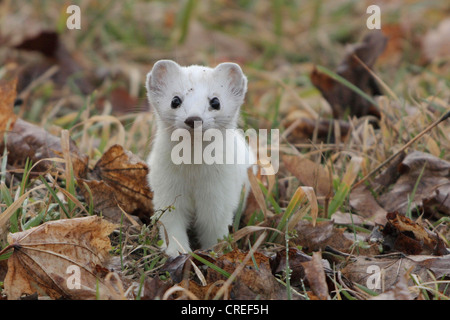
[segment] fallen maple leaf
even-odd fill
[[[28,157],[35,164],[39,162],[33,170],[37,172],[47,171],[55,166],[62,170],[66,170],[65,166],[50,160],[53,158],[64,158],[72,164],[73,173],[79,184],[80,189],[86,201],[90,204],[91,196],[96,210],[118,222],[121,220],[122,211],[140,217],[144,222],[148,222],[152,213],[152,194],[147,182],[148,168],[145,162],[141,161],[137,156],[119,146],[115,145],[108,149],[97,163],[93,170],[88,170],[88,156],[81,153],[74,142],[69,137],[67,145],[63,151],[61,138],[51,134],[42,128],[16,117],[13,111],[13,106],[16,95],[16,88],[15,81],[8,83],[0,84],[0,93],[5,98],[0,100],[0,130],[6,130],[6,125],[10,122],[10,129],[7,133],[6,146],[8,153],[8,164],[12,166],[23,167]],[[0,150],[4,148],[4,139],[0,139]]]
[[[148,222],[152,213],[152,194],[149,187],[147,178],[149,170],[147,164],[130,152],[125,150],[119,145],[114,145],[104,153],[93,169],[88,171],[85,177],[78,177],[78,183],[86,201],[89,202],[91,198],[91,193],[95,209],[99,212],[109,210],[109,213],[104,213],[110,216],[118,214],[119,220],[122,213],[117,206],[119,205],[125,212],[140,217],[144,222]],[[86,188],[85,184],[88,186],[89,190]]]
[[[99,286],[107,299],[112,297],[107,294],[111,290],[106,286],[103,278],[99,277],[98,268],[105,266],[108,259],[111,246],[108,236],[115,229],[115,225],[97,216],[90,217],[58,220],[49,222],[28,230],[8,235],[9,247],[13,248],[13,252],[8,261],[8,271],[4,283],[5,292],[10,300],[18,299],[22,294],[31,294],[37,291],[39,295],[47,295],[54,299],[62,298],[77,299],[95,299]],[[79,279],[80,288],[72,287],[72,280],[71,276],[75,269],[79,272],[79,277],[73,280]]]

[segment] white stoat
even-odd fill
[[[164,249],[169,256],[175,256],[182,252],[191,250],[187,230],[192,228],[201,247],[206,250],[228,234],[228,226],[232,224],[234,214],[240,202],[242,187],[246,186],[247,194],[249,189],[247,170],[255,159],[241,133],[236,130],[240,111],[247,89],[247,80],[240,67],[234,63],[222,63],[214,68],[199,66],[182,67],[170,60],[160,60],[153,67],[147,78],[146,84],[149,102],[154,111],[157,127],[156,134],[148,161],[150,170],[149,183],[153,193],[154,210],[164,209],[172,205],[174,209],[163,214],[160,220],[163,226],[160,230],[160,235],[164,242]],[[174,159],[174,148],[178,145],[180,140],[172,141],[174,131],[184,129],[192,139],[190,142],[193,146],[195,133],[198,128],[204,133],[211,129],[222,134],[224,147],[221,154],[225,160],[227,154],[234,154],[234,160],[242,154],[246,155],[247,162],[226,161],[209,164],[190,161],[179,164],[179,159]],[[209,142],[204,142],[201,146],[204,151]]]

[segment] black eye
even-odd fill
[[[173,109],[177,108],[181,105],[182,101],[178,96],[175,96],[172,100],[171,104],[171,108]]]
[[[220,102],[218,98],[216,97],[215,97],[210,100],[210,104],[211,108],[216,109],[214,110],[219,110],[220,108]]]

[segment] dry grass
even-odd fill
[[[38,58],[36,53],[20,52],[10,47],[29,35],[45,29],[58,30],[61,40],[90,79],[95,79],[97,89],[89,94],[83,94],[71,79],[61,85],[51,81],[51,71],[33,79],[22,95],[25,103],[15,108],[16,114],[28,121],[38,123],[56,136],[67,128],[81,151],[89,155],[92,165],[112,144],[120,144],[143,159],[147,156],[152,135],[153,118],[151,112],[143,111],[147,106],[144,87],[145,76],[155,61],[162,58],[173,59],[182,65],[197,64],[215,65],[222,61],[231,60],[240,63],[249,79],[249,87],[241,122],[244,128],[279,128],[281,136],[288,128],[284,119],[302,116],[313,120],[332,118],[331,109],[308,78],[315,64],[335,70],[345,53],[346,45],[360,41],[366,32],[367,1],[226,1],[74,1],[82,9],[82,30],[65,29],[65,4],[53,1],[9,1],[1,2],[1,37],[3,45],[0,49],[0,78],[22,62],[30,63]],[[406,1],[381,1],[382,25],[392,38],[386,52],[377,62],[374,72],[386,96],[378,101],[384,115],[376,129],[369,122],[369,118],[349,119],[351,133],[347,140],[320,142],[316,138],[281,142],[282,151],[290,154],[295,146],[307,158],[328,168],[337,190],[341,179],[351,187],[354,181],[365,176],[423,130],[447,110],[450,97],[450,62],[444,58],[426,61],[424,49],[419,46],[427,31],[436,27],[448,12],[447,1]],[[154,231],[144,228],[138,233],[117,235],[117,254],[125,258],[130,277],[138,280],[143,269],[149,275],[154,275],[165,260],[158,252]],[[447,121],[413,144],[409,149],[424,151],[450,161],[450,127]],[[282,166],[271,197],[264,195],[269,211],[285,210],[296,193],[298,183]],[[49,194],[38,193],[30,187],[13,206],[2,213],[13,211],[32,194],[29,201],[37,203],[36,208],[43,206]],[[133,103],[119,109],[109,94],[116,88],[124,88]],[[346,193],[335,204],[340,212],[350,212]],[[330,219],[326,208],[319,207],[318,218]],[[352,174],[349,164],[355,165],[351,159],[359,159],[357,170]],[[18,184],[8,189],[12,197],[17,194]],[[76,214],[83,215],[86,208],[79,208]],[[301,213],[311,218],[311,210]],[[280,188],[281,183],[287,182],[288,188]],[[268,251],[274,245],[266,243]],[[100,107],[99,98],[105,98]],[[283,245],[284,238],[277,245]]]

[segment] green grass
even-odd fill
[[[198,64],[215,65],[225,59],[239,62],[249,79],[248,93],[242,111],[244,128],[279,128],[281,134],[285,129],[284,120],[295,111],[307,114],[310,109],[325,119],[331,118],[331,112],[319,92],[308,79],[313,66],[374,105],[383,106],[379,102],[336,73],[336,67],[344,56],[346,44],[360,41],[365,34],[366,14],[359,1],[340,0],[333,2],[296,0],[292,1],[278,0],[270,2],[244,0],[236,1],[112,1],[104,2],[93,0],[82,9],[82,31],[70,31],[65,28],[63,4],[46,1],[39,3],[19,1],[7,2],[4,25],[7,40],[9,29],[14,29],[14,36],[25,34],[26,25],[18,26],[17,21],[39,22],[58,31],[70,53],[75,53],[81,65],[91,74],[106,74],[102,78],[96,79],[97,91],[83,95],[74,80],[82,74],[72,75],[64,85],[49,79],[32,89],[23,106],[14,107],[17,114],[26,121],[40,124],[55,135],[66,128],[81,151],[89,155],[92,166],[111,144],[120,143],[143,159],[148,155],[154,119],[150,113],[132,111],[142,106],[127,106],[131,109],[123,115],[114,109],[108,112],[100,109],[98,100],[108,96],[114,88],[123,87],[137,95],[139,103],[145,105],[146,97],[144,82],[145,76],[155,61],[162,58],[176,59],[181,65]],[[370,144],[370,132],[365,141],[354,131],[347,141],[334,145],[330,141],[331,130],[325,143],[332,146],[328,149],[316,141],[292,141],[292,145],[314,142],[314,148],[297,148],[306,158],[314,159],[320,152],[322,164],[333,168],[333,193],[324,206],[319,206],[319,218],[311,218],[312,204],[297,192],[298,185],[288,179],[291,175],[282,168],[270,193],[264,179],[258,182],[266,206],[280,221],[274,226],[279,232],[272,232],[262,246],[268,252],[278,246],[288,250],[292,223],[299,219],[314,221],[329,221],[337,211],[352,212],[348,200],[353,183],[417,134],[435,116],[426,105],[445,113],[449,106],[441,102],[449,101],[450,65],[444,61],[423,64],[417,57],[421,49],[406,45],[399,54],[399,64],[389,57],[376,63],[373,71],[394,94],[389,96],[387,116],[379,126],[389,134],[389,140],[379,131],[374,131],[376,140],[385,144],[376,146]],[[54,181],[45,176],[37,177],[30,175],[32,163],[26,161],[22,174],[15,173],[13,182],[7,185],[8,154],[6,148],[2,152],[0,182],[0,221],[7,216],[8,232],[26,230],[50,220],[96,214],[93,199],[84,200],[77,195],[77,185],[72,172]],[[154,231],[157,221],[156,217],[152,224],[130,235],[122,227],[114,239],[115,253],[120,255],[123,272],[141,284],[144,276],[155,276],[166,259],[158,250],[161,243]],[[424,31],[434,27],[445,14],[446,1],[437,1],[429,5],[385,9],[390,23],[398,24],[410,17],[415,41],[424,36]],[[443,159],[450,160],[448,130],[439,127],[429,134],[435,140]],[[0,53],[0,78],[7,74],[6,58],[19,57],[21,67],[28,57],[5,46]],[[226,39],[201,40],[194,26],[218,32]],[[266,222],[262,211],[257,209],[248,220],[248,226],[256,226]],[[410,195],[407,213],[411,218],[415,213],[411,205],[422,177],[423,169]],[[255,234],[232,245],[245,250],[258,239]],[[227,278],[231,275],[194,253],[193,257]],[[346,229],[354,235],[370,232],[369,227],[350,224]],[[233,226],[237,232],[245,210],[242,198]],[[436,289],[420,289],[429,300],[439,296]],[[362,165],[353,173],[350,158],[362,157]],[[432,223],[446,228],[450,221],[446,216]],[[345,299],[356,298],[341,287],[339,293]],[[414,144],[414,149],[429,151],[425,142]],[[286,268],[286,289],[289,297],[292,288]],[[238,41],[229,47],[220,44],[227,39]],[[412,107],[420,112],[415,118],[409,114]],[[371,297],[377,293],[366,291]],[[282,149],[289,147],[283,142]],[[194,39],[199,43],[188,43]]]

